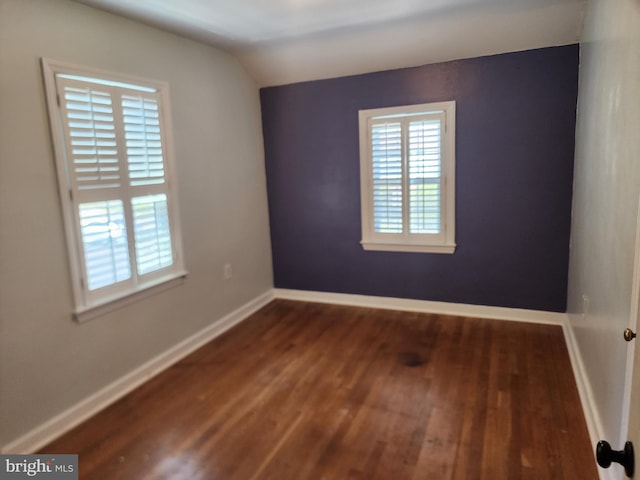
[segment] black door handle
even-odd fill
[[[596,458],[599,465],[604,468],[608,468],[612,462],[618,463],[623,466],[628,477],[632,477],[634,472],[634,452],[632,443],[628,441],[625,444],[624,450],[618,451],[613,450],[608,442],[602,440],[598,442],[596,449]]]

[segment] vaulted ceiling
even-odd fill
[[[224,49],[238,57],[260,85],[271,85],[412,66],[455,59],[574,43],[579,41],[587,0],[240,0],[76,0],[76,1],[141,21]]]

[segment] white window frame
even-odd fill
[[[182,283],[187,274],[184,265],[179,214],[170,109],[169,88],[167,82],[152,80],[71,64],[42,57],[42,67],[53,147],[65,230],[75,306],[73,316],[79,322],[84,322],[151,295],[155,294]],[[60,102],[57,81],[58,75],[91,78],[111,82],[116,86],[139,86],[156,95],[160,120],[164,182],[161,194],[166,196],[170,228],[172,264],[147,274],[139,274],[136,270],[137,264],[132,229],[128,228],[128,249],[132,266],[131,279],[89,291],[85,270],[80,227],[79,200],[69,171],[70,167],[67,152],[67,139],[65,135],[65,125]],[[117,198],[125,202],[132,200],[132,196]],[[127,227],[131,226],[132,219],[127,218]],[[96,201],[107,200],[98,196]]]
[[[451,254],[455,252],[456,245],[455,240],[455,101],[442,102],[363,110],[359,110],[359,128],[361,195],[362,247],[366,250],[409,252],[440,253]],[[408,122],[412,119],[432,115],[439,116],[442,120],[441,129],[440,232],[436,234],[412,233],[408,231],[408,208],[407,138],[404,122]],[[383,233],[374,231],[372,133],[372,124],[386,119],[403,122],[402,133],[402,161],[403,195],[402,208],[404,221],[402,233]]]

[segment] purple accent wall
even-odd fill
[[[448,62],[413,68],[264,88],[261,95],[275,287],[281,288],[360,294],[565,312],[566,305],[576,106],[578,87],[579,45],[572,45]],[[454,255],[363,251],[361,244],[358,126],[358,110],[456,99],[456,233],[457,249]]]

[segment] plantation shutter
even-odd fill
[[[140,276],[171,265],[173,258],[167,200],[161,126],[158,100],[155,94],[135,92],[129,92],[121,97],[125,136],[129,186],[132,192],[131,202],[133,222],[137,270]]]
[[[76,203],[78,219],[78,240],[82,248],[86,288],[90,291],[131,279],[131,263],[123,197],[124,169],[121,160],[121,153],[117,138],[118,108],[115,89],[109,86],[88,83],[65,78],[57,78],[58,92],[65,134],[69,181],[72,196]]]
[[[361,244],[364,250],[431,253],[455,253],[455,101],[440,102],[359,110],[360,187],[362,239]]]
[[[401,122],[385,122],[372,125],[371,130],[372,171],[373,193],[373,207],[374,231],[380,233],[401,233],[403,229],[403,210],[402,175],[403,171],[402,136]]]
[[[413,234],[440,234],[441,225],[441,120],[437,118],[413,121],[408,122],[408,161],[409,193],[409,231]]]
[[[161,184],[165,182],[161,132],[158,101],[148,93],[136,93],[134,94],[128,93],[121,96],[123,121],[124,125],[129,182],[132,187],[139,187]]]
[[[398,119],[373,119],[370,125],[373,227],[374,233],[409,234],[439,234],[441,230],[441,199],[442,193],[441,178],[441,141],[444,116],[439,113],[424,114]]]
[[[118,159],[118,148],[116,137],[113,98],[113,89],[106,86],[93,85],[60,78],[62,102],[61,106],[65,117],[64,125],[67,130],[67,154],[69,158],[71,181],[77,191],[85,191],[95,189],[118,189],[121,184],[121,171]]]
[[[123,86],[107,85],[58,75],[56,82],[65,138],[68,178],[72,196],[77,209],[77,239],[82,251],[82,263],[85,274],[85,287],[89,292],[118,284],[128,286],[140,275],[148,274],[172,265],[174,261],[168,206],[168,192],[165,170],[159,97],[155,92],[140,91]]]
[[[173,261],[166,194],[159,194],[132,198],[136,258],[138,274],[143,275],[171,265]]]

